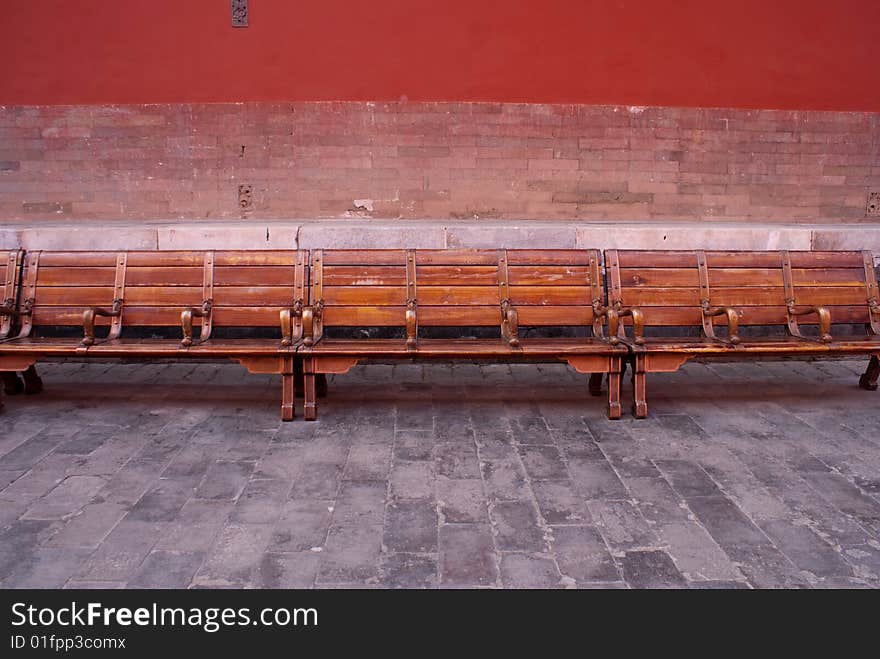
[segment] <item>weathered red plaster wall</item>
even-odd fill
[[[722,220],[754,223],[866,220],[867,191],[880,189],[880,113],[684,109],[569,105],[441,103],[336,103],[281,103],[10,107],[0,110],[0,218],[37,219],[51,218],[98,219],[239,218],[238,185],[254,185],[254,205],[245,218],[359,217],[465,219],[511,218],[608,220]]]
[[[336,100],[491,101],[879,111],[880,107],[880,38],[880,3],[876,0],[296,0],[251,0],[251,27],[232,29],[228,0],[28,0],[4,3],[0,18],[0,105]]]

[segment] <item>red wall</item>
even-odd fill
[[[251,0],[251,27],[237,30],[230,26],[229,0],[28,0],[5,3],[0,16],[0,104],[79,104],[251,100],[458,100],[855,110],[880,111],[880,37],[880,3],[876,0],[455,0]]]

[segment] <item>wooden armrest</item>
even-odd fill
[[[181,347],[190,347],[193,343],[193,317],[206,317],[210,315],[212,311],[213,304],[211,300],[205,300],[201,307],[191,307],[186,309],[181,312],[181,321],[183,336],[181,343]],[[200,335],[200,341],[207,339],[209,337]]]
[[[717,307],[702,310],[705,316],[715,316],[726,315],[728,320],[728,341],[734,345],[739,344],[741,340],[738,334],[738,323],[739,315],[736,309],[729,307]]]
[[[791,305],[788,310],[791,315],[797,317],[816,314],[819,320],[821,340],[826,343],[833,341],[831,333],[831,317],[830,312],[825,306],[815,306],[799,311],[795,310],[794,305]]]
[[[408,350],[416,350],[418,343],[418,328],[417,301],[411,298],[407,303],[405,314],[406,330],[406,346]]]
[[[109,317],[117,317],[121,315],[123,302],[121,299],[114,300],[113,307],[109,309],[102,307],[92,307],[86,310],[83,314],[83,323],[84,337],[81,343],[84,346],[90,346],[94,344],[95,340],[95,336],[94,329],[96,316]]]
[[[297,336],[293,335],[294,326],[293,319],[303,317],[303,302],[302,298],[295,300],[292,307],[280,311],[280,320],[282,336],[282,347],[290,347],[302,337],[302,328],[301,325]]]
[[[612,345],[616,345],[620,342],[620,338],[618,334],[620,326],[620,318],[630,316],[633,320],[634,344],[639,345],[644,344],[644,316],[641,310],[635,307],[630,308],[612,309],[607,309],[606,313],[608,320],[608,326],[609,340]]]
[[[303,337],[303,344],[307,346],[312,346],[320,340],[322,334],[321,329],[321,322],[323,310],[323,301],[320,300],[313,305],[304,307],[302,311]]]
[[[518,335],[518,311],[506,300],[501,304],[502,324],[502,338],[512,347],[517,347],[521,344]]]

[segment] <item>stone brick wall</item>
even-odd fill
[[[112,220],[359,218],[470,220],[546,219],[596,221],[727,221],[760,225],[771,223],[880,221],[867,213],[868,192],[880,190],[880,115],[871,113],[464,103],[298,103],[0,107],[0,220]],[[240,207],[240,186],[252,186],[247,208]]]

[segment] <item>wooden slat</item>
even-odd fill
[[[404,264],[397,266],[380,266],[358,265],[349,266],[335,265],[325,265],[323,269],[324,286],[406,286],[406,273]]]
[[[40,268],[46,267],[67,266],[85,266],[110,267],[115,269],[118,252],[62,252],[42,251],[40,258]]]
[[[862,262],[862,256],[861,252],[844,252],[846,251],[822,252],[790,251],[789,253],[793,269],[802,268],[808,269],[819,268],[857,268]]]
[[[282,307],[291,305],[294,298],[294,286],[219,286],[215,285],[213,289],[214,301],[215,306],[277,306]]]
[[[624,288],[633,287],[689,287],[698,285],[698,272],[696,268],[621,268],[621,282]],[[782,268],[709,268],[709,279],[711,287],[724,286],[747,287],[783,286]],[[815,285],[864,288],[864,271],[853,268],[837,269],[792,269],[794,285]]]
[[[519,322],[521,326],[581,326],[590,325],[593,321],[593,309],[589,306],[566,306],[562,307],[550,306],[543,307],[539,306],[518,307]]]
[[[497,250],[457,249],[451,250],[416,250],[416,266],[433,265],[486,265],[497,266]]]
[[[441,327],[470,326],[500,326],[500,313],[498,305],[488,306],[461,306],[452,308],[441,306],[424,306],[420,304],[419,309],[419,322],[422,327],[430,326]]]
[[[518,310],[531,305],[549,306],[574,305],[584,305],[589,306],[591,302],[591,292],[589,286],[558,286],[554,287],[538,286],[510,286],[510,301]]]
[[[323,297],[326,307],[339,306],[400,306],[406,304],[406,287],[374,286],[335,286],[331,287],[325,285],[323,289]]]
[[[112,306],[114,295],[114,287],[112,283],[108,286],[98,287],[38,287],[35,299],[36,304],[42,306],[79,306],[83,307],[96,306]]]
[[[443,286],[490,286],[497,285],[497,264],[489,266],[483,265],[478,266],[458,265],[430,266],[417,266],[416,273],[420,285]]]
[[[796,288],[802,286],[827,286],[864,288],[865,284],[864,268],[818,268],[812,269],[792,268],[792,281]]]
[[[690,267],[695,259],[695,251],[664,251],[618,250],[621,268],[639,267],[652,268],[665,268]],[[770,251],[706,251],[709,268],[725,267],[730,268],[747,267],[745,268],[778,268],[782,262],[780,252]],[[805,252],[791,251],[792,268],[842,268],[857,267],[861,262],[860,252]]]
[[[752,288],[714,287],[711,290],[711,305],[716,306],[785,306],[785,292],[782,287]],[[641,307],[682,305],[700,306],[700,290],[695,288],[634,288],[624,292],[624,304]],[[847,287],[803,287],[796,290],[797,303],[815,305],[857,305],[863,301],[864,293],[862,289]]]
[[[403,249],[398,250],[323,250],[323,262],[325,266],[332,265],[394,265],[405,266],[405,253]]]
[[[325,327],[338,326],[365,327],[405,326],[405,307],[401,306],[394,307],[386,306],[359,306],[355,307],[335,306],[330,306],[324,308],[323,317],[323,323]]]
[[[286,266],[294,268],[297,260],[297,250],[285,250],[269,251],[256,250],[252,251],[215,251],[215,266],[246,267]]]
[[[643,309],[645,318],[645,324],[649,326],[701,326],[701,315],[699,307],[651,307]],[[751,306],[737,308],[741,312],[740,325],[785,325],[787,319],[784,307],[772,306],[757,307]],[[829,307],[833,323],[864,323],[867,319],[867,307],[863,306],[833,306]],[[815,316],[805,316],[798,320],[800,324],[808,325],[817,323]],[[726,318],[718,315],[713,322],[719,325],[726,324]],[[798,305],[798,309],[806,308]]]
[[[213,311],[213,324],[215,329],[219,327],[280,327],[280,307],[218,307]],[[136,326],[145,327],[180,327],[180,309],[172,307],[150,307],[126,306],[124,321],[124,328]],[[82,327],[83,307],[47,307],[43,306],[34,308],[34,324],[40,326],[51,325]],[[98,317],[95,324],[105,326],[110,323],[110,319],[103,317]],[[202,319],[194,318],[194,325],[200,325]]]
[[[479,306],[483,305],[495,307],[498,313],[500,302],[498,286],[458,286],[452,287],[420,285],[418,293],[419,297],[419,306],[425,305],[432,306]]]
[[[566,266],[516,266],[510,265],[509,270],[509,285],[558,286],[589,286],[590,282],[589,266],[572,265]]]
[[[116,268],[92,267],[41,267],[38,274],[38,286],[63,286],[67,287],[86,286],[113,286]],[[203,267],[174,267],[160,268],[128,267],[126,274],[126,286],[187,286],[200,285],[203,277]]]
[[[620,268],[621,285],[624,289],[635,287],[699,287],[699,272],[697,268],[695,259],[691,268]]]
[[[214,286],[214,306],[285,306],[290,304],[293,297],[293,287],[225,286]],[[180,308],[201,304],[203,295],[202,287],[126,287],[125,296],[125,308],[132,306],[174,306]],[[113,298],[113,287],[45,287],[40,289],[37,301],[38,305],[59,306],[67,306],[80,305],[84,307],[98,305],[111,305]]]
[[[293,266],[296,261],[296,250],[284,250],[280,251],[217,251],[215,257],[215,266],[266,266],[270,265],[281,266]],[[204,251],[128,251],[128,266],[147,267],[186,266],[202,266],[204,259]],[[117,252],[59,252],[45,251],[41,256],[41,267],[74,266],[99,266],[111,267],[115,266]]]
[[[591,250],[518,250],[508,250],[509,260],[510,265],[588,265]]]

